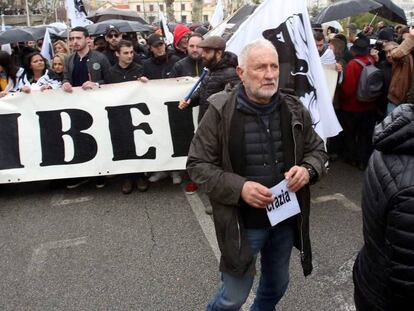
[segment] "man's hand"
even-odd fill
[[[341,64],[337,62],[335,65],[335,70],[338,72],[342,72],[343,70],[343,68]]]
[[[6,94],[7,96],[7,92],[5,91],[1,91],[0,94],[0,98],[5,96]]]
[[[40,87],[40,91],[42,92],[49,89],[51,89],[53,88],[49,85],[43,85]]]
[[[98,86],[95,82],[89,81],[87,81],[82,84],[82,88],[83,90],[87,90],[92,89]]]
[[[26,93],[30,93],[31,91],[31,90],[30,86],[25,85],[25,87],[24,85],[21,89],[22,92]]]
[[[69,82],[64,82],[66,83],[63,83],[62,87],[63,91],[71,93],[73,91],[72,86]]]
[[[241,193],[241,196],[244,201],[251,206],[257,208],[265,208],[269,204],[273,202],[273,198],[270,190],[266,187],[256,182],[248,181],[244,183]]]
[[[144,76],[142,76],[138,78],[137,81],[145,83],[146,83],[150,80],[146,77]]]
[[[190,105],[191,99],[190,99],[186,101],[185,100],[181,100],[178,106],[178,108],[182,110],[186,108]]]
[[[288,182],[288,190],[291,192],[296,192],[299,190],[304,186],[309,183],[310,179],[309,173],[305,167],[299,166],[293,166],[289,171],[284,174],[285,178]]]

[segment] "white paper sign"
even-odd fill
[[[270,189],[274,198],[274,202],[266,207],[269,220],[272,226],[273,226],[288,218],[300,213],[300,209],[299,204],[297,200],[296,194],[288,191],[287,186],[287,182],[288,181],[284,180],[278,184]]]

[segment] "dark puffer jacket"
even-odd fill
[[[381,124],[376,127],[373,140],[376,148],[370,160],[365,179],[362,204],[364,245],[357,257],[354,267],[354,281],[356,293],[356,302],[357,310],[373,310],[396,311],[413,310],[414,302],[414,106],[406,104],[398,106]],[[365,307],[360,307],[357,300],[361,300]]]
[[[208,107],[207,99],[212,95],[219,92],[224,90],[226,85],[229,84],[233,86],[237,85],[240,81],[240,80],[236,72],[236,68],[238,63],[236,55],[230,52],[225,52],[223,59],[219,62],[212,68],[209,68],[210,70],[209,74],[204,78],[196,92],[191,96],[191,101],[190,106],[199,106],[199,112],[198,121],[200,121],[206,111]]]

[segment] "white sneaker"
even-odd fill
[[[170,173],[170,175],[172,179],[172,183],[175,185],[181,184],[182,180],[182,179],[178,171],[174,171]]]
[[[168,177],[168,173],[163,171],[161,172],[156,172],[154,173],[149,177],[148,181],[152,182],[156,182],[160,180],[164,179]]]

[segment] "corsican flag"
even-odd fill
[[[211,18],[210,23],[212,27],[213,28],[214,28],[222,22],[224,18],[224,12],[222,2],[221,0],[217,0],[217,4],[216,5],[215,10]]]
[[[49,30],[47,27],[44,37],[41,51],[41,55],[49,61],[49,64],[54,56],[52,43],[50,36]]]
[[[165,42],[167,45],[172,44],[174,39],[173,35],[169,29],[168,26],[166,19],[163,13],[159,7],[159,13],[160,27],[162,31],[162,33],[165,39]]]
[[[264,37],[272,42],[278,51],[280,68],[279,87],[293,89],[310,112],[315,130],[323,139],[335,136],[342,130],[335,114],[321,63],[314,39],[306,6],[306,1],[300,0],[281,1],[273,0],[265,0],[244,22],[227,42],[227,50],[231,51],[238,55],[244,46],[253,40]]]
[[[92,22],[86,18],[87,14],[82,0],[66,0],[67,13],[69,20],[70,18],[71,27],[84,26],[91,24],[92,24]]]

